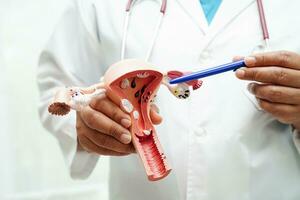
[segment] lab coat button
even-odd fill
[[[194,131],[194,132],[197,137],[205,137],[207,134],[207,132],[204,128],[200,127],[198,128]]]
[[[207,64],[211,59],[211,54],[207,51],[205,51],[201,53],[199,57],[199,61],[201,65],[207,65]]]
[[[207,51],[203,51],[205,52],[202,52],[200,58],[203,59],[209,59],[211,54]]]

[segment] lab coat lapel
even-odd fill
[[[176,0],[183,10],[193,22],[194,24],[198,26],[198,27],[204,35],[207,33],[208,29],[208,24],[205,16],[200,3],[199,0]]]
[[[205,38],[201,46],[201,51],[203,51],[206,47],[210,45],[210,44],[217,36],[223,30],[235,19],[249,7],[253,3],[255,3],[255,0],[243,0],[239,1],[235,0],[223,0],[218,11],[217,12],[208,30]]]

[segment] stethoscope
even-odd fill
[[[166,12],[167,6],[167,0],[161,0],[160,15],[158,19],[150,45],[145,58],[145,61],[148,61],[151,55],[157,39],[160,29],[162,23]],[[131,12],[137,0],[128,0],[125,11],[125,15],[124,26],[122,43],[121,54],[121,60],[124,60],[125,56],[126,48],[127,37],[129,24],[130,22],[130,18]],[[269,46],[269,40],[270,38],[266,19],[262,0],[256,0],[258,8],[259,16],[262,32],[264,43],[264,45],[259,47],[265,51]]]

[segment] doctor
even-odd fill
[[[44,126],[57,137],[72,177],[84,179],[89,176],[98,160],[101,166],[101,155],[110,155],[110,198],[114,200],[150,200],[154,199],[169,200],[183,199],[194,200],[298,200],[300,196],[300,137],[297,130],[300,130],[300,71],[299,14],[300,1],[268,0],[263,1],[270,41],[267,47],[265,43],[259,14],[256,0],[227,0],[219,1],[189,0],[168,0],[165,13],[160,11],[161,0],[139,0],[130,8],[130,14],[124,10],[128,0],[111,1],[101,0],[76,0],[71,3],[58,25],[50,41],[41,55],[38,71],[38,82],[41,94],[40,115]],[[131,123],[128,116],[108,99],[102,100],[96,99],[80,113],[73,113],[62,120],[47,114],[47,107],[57,86],[85,86],[96,83],[110,65],[120,60],[120,56],[124,58],[145,58],[163,71],[172,70],[195,71],[230,61],[235,56],[245,56],[247,67],[234,73],[230,72],[217,76],[204,79],[204,86],[192,95],[191,99],[183,101],[172,98],[164,87],[159,90],[157,106],[152,108],[151,119],[159,125],[163,116],[163,122],[157,129],[159,137],[173,168],[171,175],[159,182],[149,182],[130,142],[131,138],[127,129]]]

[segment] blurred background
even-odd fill
[[[46,131],[42,127],[38,118],[37,108],[38,96],[36,81],[36,70],[39,54],[49,38],[65,7],[68,0],[0,0],[0,107],[0,200],[90,200],[99,199],[104,200],[108,198],[108,158],[102,158],[91,177],[87,180],[83,181],[75,181],[70,178],[61,153],[56,140]]]

